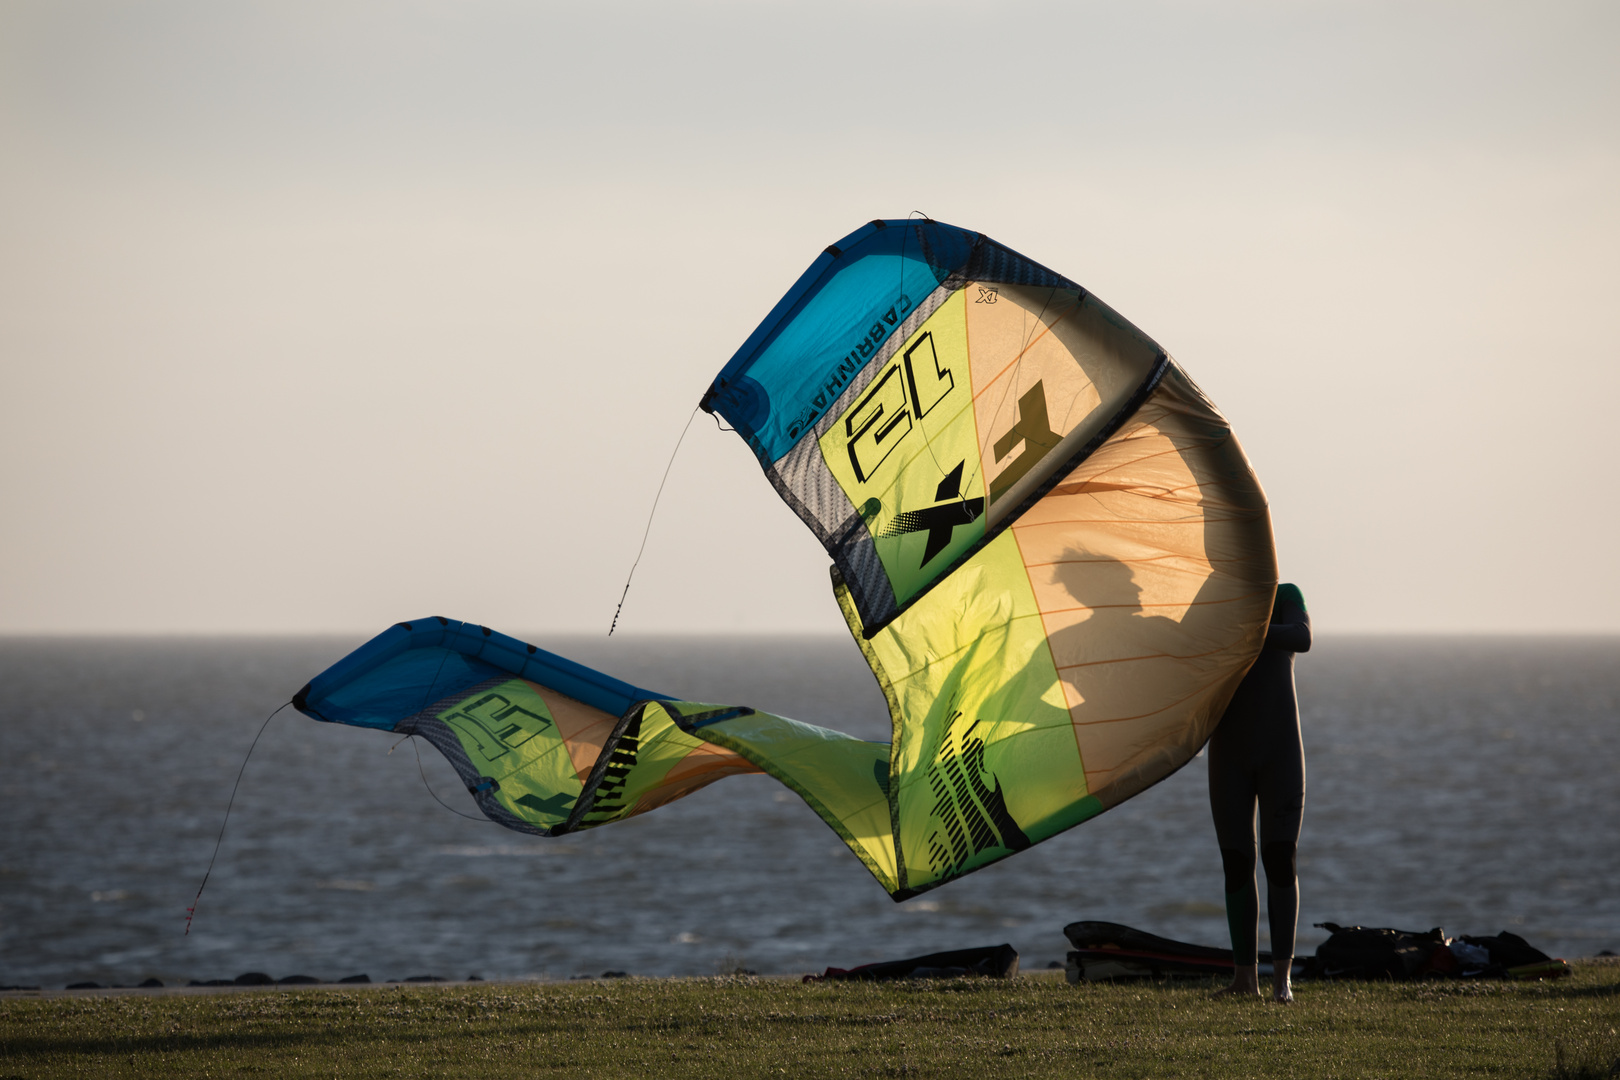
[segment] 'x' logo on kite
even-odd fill
[[[975,301],[977,303],[993,304],[997,302],[999,295],[997,289],[982,285],[978,286],[979,295]]]
[[[937,485],[936,500],[941,504],[923,510],[900,512],[878,535],[885,537],[927,530],[927,541],[919,568],[925,566],[950,545],[955,527],[971,523],[983,513],[984,498],[961,498],[961,483],[965,462],[965,458]]]

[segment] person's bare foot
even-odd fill
[[[1294,997],[1292,993],[1290,977],[1292,962],[1292,958],[1288,958],[1287,962],[1278,965],[1275,969],[1273,979],[1273,989],[1272,1002],[1277,1004],[1288,1005],[1293,1003]]]
[[[1223,997],[1256,998],[1260,997],[1258,981],[1258,964],[1235,967],[1232,983],[1225,988],[1214,992],[1211,996],[1217,998]]]

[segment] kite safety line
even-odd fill
[[[657,507],[675,459],[687,433],[701,406],[694,408],[675,445],[652,503],[641,543],[627,578],[625,586],[608,631],[608,636],[611,637],[621,613],[636,569],[644,551]]]
[[[235,781],[222,824],[204,877],[192,905],[186,909],[185,927],[183,936],[188,936],[197,906],[208,881],[218,855],[228,821],[241,780],[253,752],[272,719],[293,702],[288,700],[268,715],[251,743]]]

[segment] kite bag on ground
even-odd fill
[[[1180,942],[1118,924],[1100,921],[1079,921],[1065,926],[1064,933],[1074,947],[1067,955],[1066,971],[1069,983],[1138,979],[1213,978],[1230,979],[1234,967],[1232,950]],[[1262,974],[1270,976],[1272,955],[1263,950],[1257,954]],[[1297,976],[1304,971],[1305,961],[1296,957],[1292,971]]]
[[[1018,973],[1019,955],[1011,945],[1005,943],[997,946],[946,951],[903,960],[872,963],[849,969],[828,967],[823,975],[806,975],[803,981],[890,981],[899,979],[944,978],[975,976],[994,978],[1010,978]]]

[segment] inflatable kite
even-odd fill
[[[1093,817],[1175,772],[1203,746],[1263,642],[1277,577],[1266,498],[1224,417],[1156,343],[1080,286],[982,235],[931,220],[873,221],[824,251],[723,368],[699,403],[746,439],[772,485],[827,549],[836,599],[889,704],[893,741],[872,742],[743,707],[673,700],[472,624],[434,617],[395,625],[320,675],[293,700],[311,718],[424,737],[450,760],[485,816],[515,830],[553,837],[647,812],[731,774],[766,772],[802,796],[898,901],[985,866]]]

